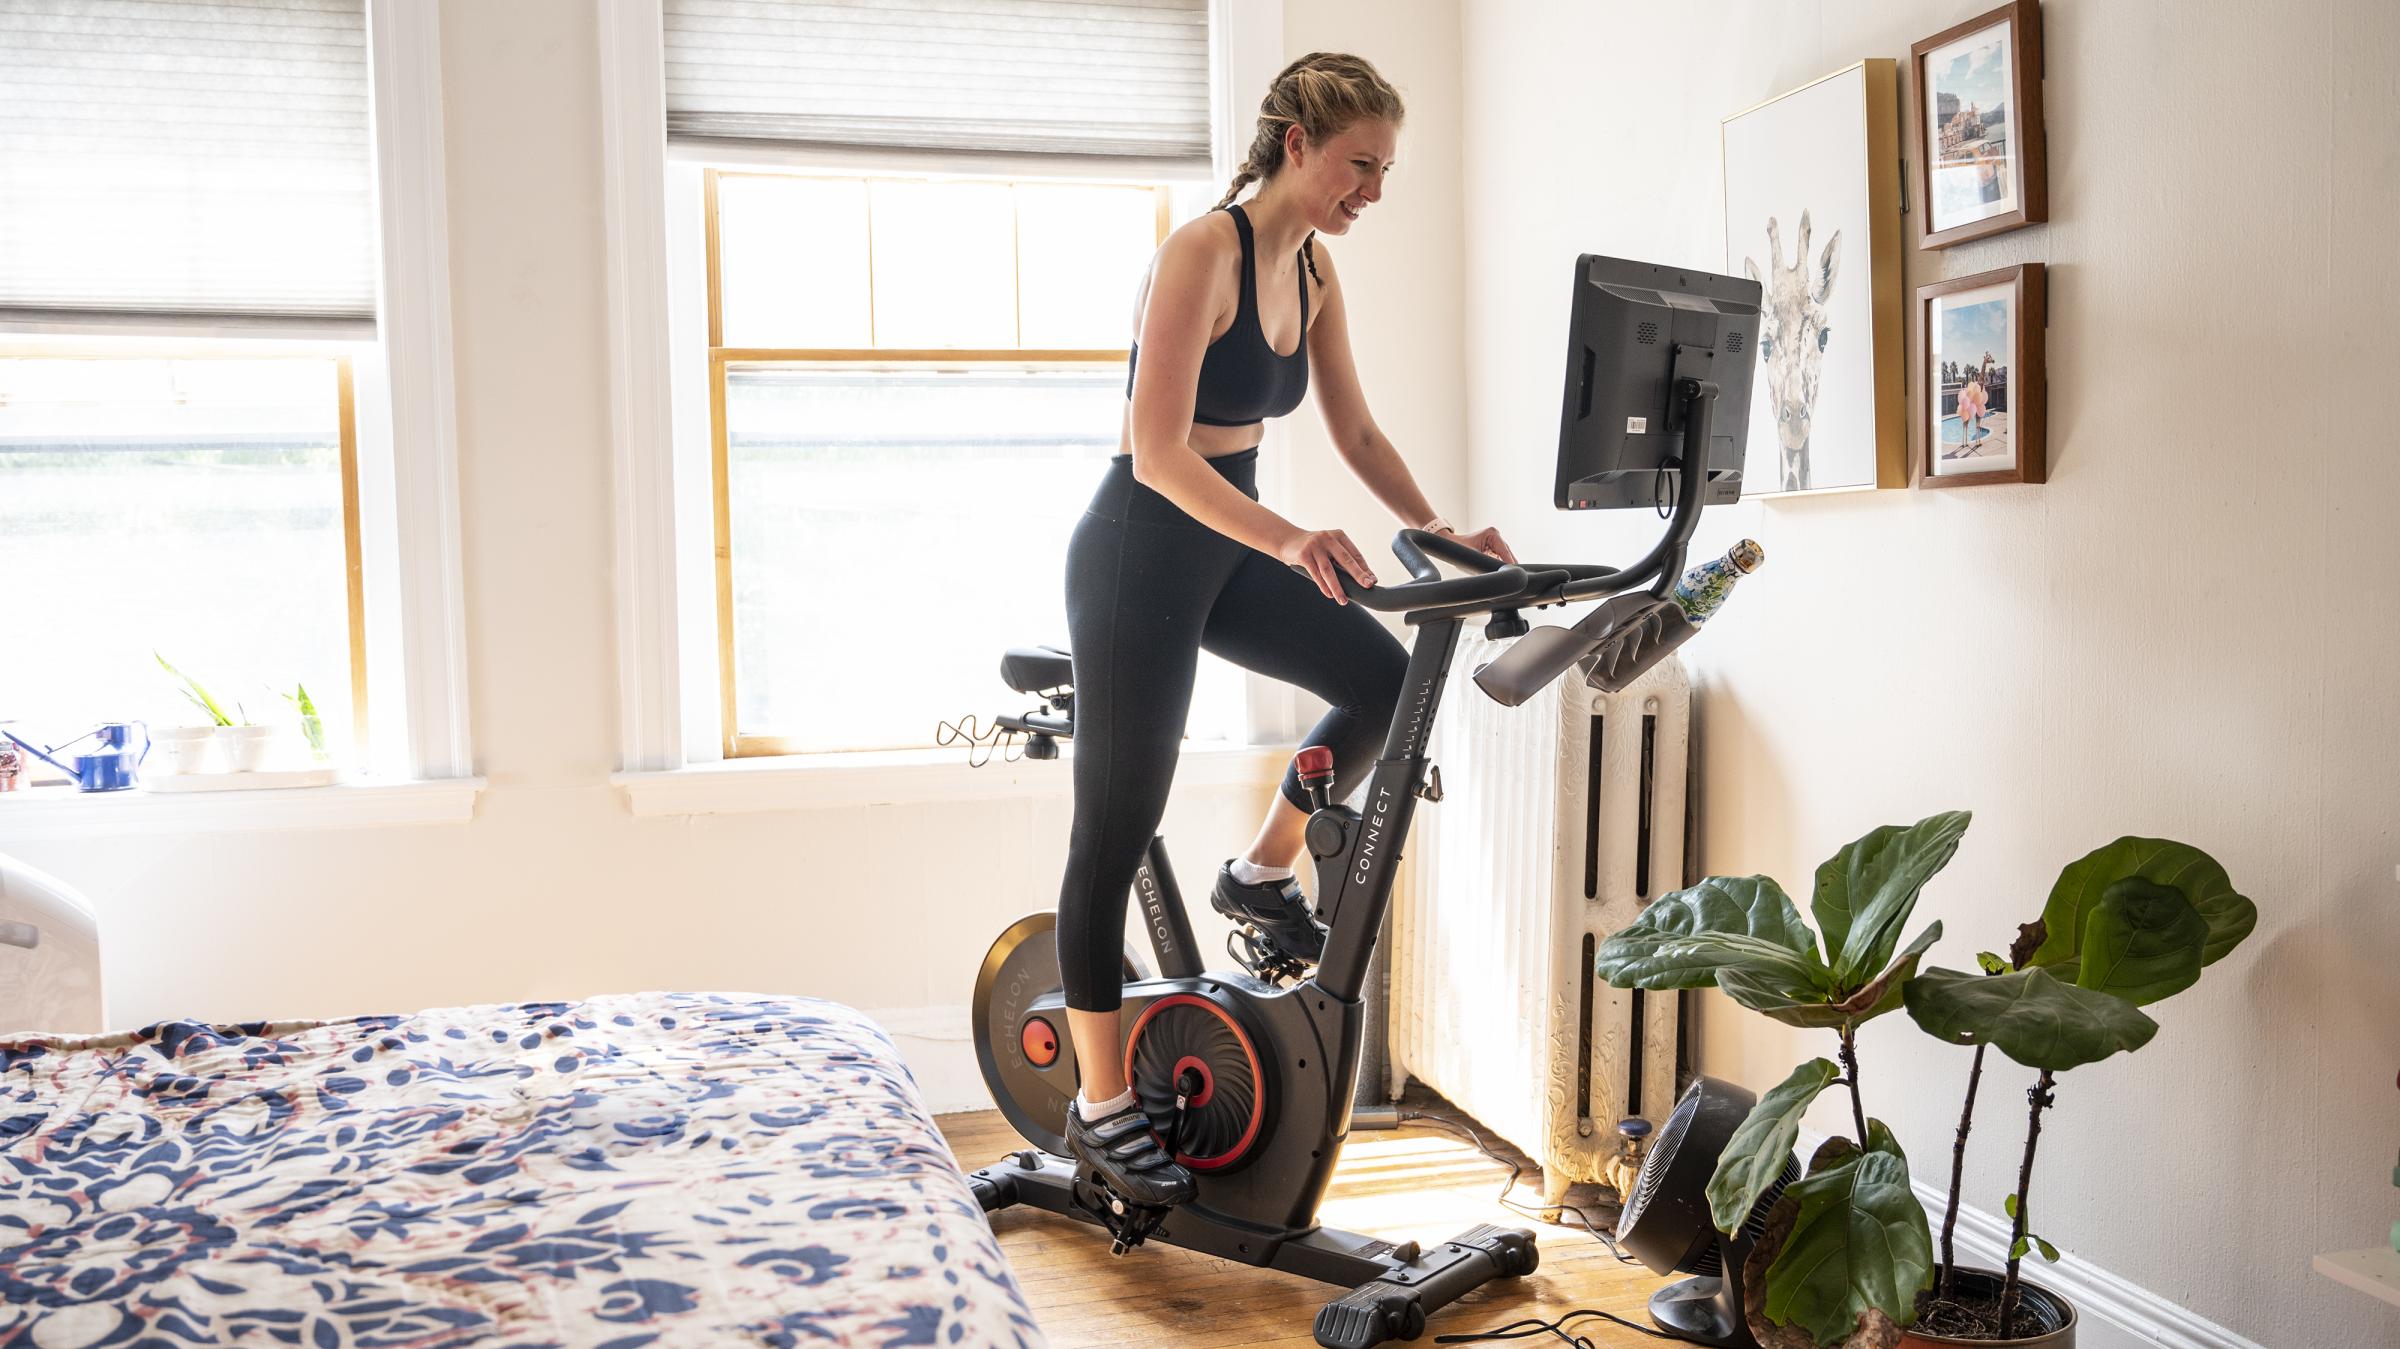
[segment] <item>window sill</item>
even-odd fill
[[[843,808],[871,805],[943,803],[1004,799],[1066,799],[1071,795],[1073,746],[1065,745],[1058,761],[995,760],[974,768],[959,749],[921,750],[757,757],[694,765],[678,770],[616,773],[610,781],[625,793],[632,815],[645,817]],[[1285,746],[1237,746],[1211,743],[1186,746],[1179,759],[1178,788],[1267,788],[1279,779],[1292,752]]]
[[[365,827],[460,823],[472,820],[483,777],[410,781],[367,780],[312,787],[177,794],[126,791],[84,794],[57,785],[0,794],[0,844],[77,837]]]

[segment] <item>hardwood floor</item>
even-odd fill
[[[1039,1322],[1059,1349],[1136,1346],[1146,1349],[1313,1349],[1312,1324],[1317,1308],[1340,1291],[1309,1280],[1161,1245],[1148,1245],[1114,1259],[1097,1228],[1037,1210],[1014,1208],[991,1215],[992,1225]],[[1433,1316],[1423,1346],[1435,1335],[1494,1329],[1529,1317],[1547,1320],[1581,1308],[1605,1309],[1647,1327],[1646,1301],[1665,1281],[1638,1264],[1620,1264],[1602,1243],[1576,1227],[1539,1224],[1495,1202],[1505,1170],[1476,1151],[1466,1139],[1433,1125],[1412,1121],[1396,1131],[1356,1131],[1346,1145],[1320,1219],[1330,1226],[1432,1244],[1480,1222],[1532,1228],[1537,1234],[1542,1267],[1527,1279],[1495,1281]],[[1024,1145],[996,1111],[941,1116],[939,1122],[963,1168],[986,1166]],[[1569,1328],[1595,1346],[1656,1346],[1661,1341],[1594,1317],[1577,1321]],[[1441,1098],[1412,1095],[1402,1108],[1461,1119]],[[1614,1215],[1592,1197],[1606,1192],[1580,1186],[1569,1197],[1604,1223]],[[1538,1172],[1529,1166],[1511,1197],[1520,1204],[1539,1204]],[[1501,1154],[1521,1160],[1506,1144],[1484,1135]],[[1498,1343],[1561,1343],[1547,1337]]]

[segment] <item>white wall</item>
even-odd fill
[[[2070,1251],[2268,1346],[2366,1345],[2400,1337],[2397,1314],[2308,1272],[2310,1253],[2379,1243],[2400,1205],[2387,1183],[2400,1129],[2390,1079],[2400,1053],[2400,927],[2395,918],[2400,581],[2390,553],[2400,481],[2386,341],[2399,292],[2387,231],[2400,209],[2400,157],[2392,131],[2400,13],[2381,0],[2261,6],[2227,0],[2052,0],[2044,6],[2052,222],[1943,252],[1906,251],[1907,285],[2033,259],[2050,265],[2050,484],[1842,496],[1712,511],[1696,554],[1754,535],[1770,559],[1687,654],[1700,683],[1706,869],[1778,875],[1803,900],[1814,864],[1868,827],[1961,806],[1977,813],[1964,847],[1918,911],[1948,929],[1934,959],[1958,967],[2035,915],[2059,865],[2121,832],[2177,836],[2211,849],[2262,911],[2257,936],[2157,1014],[2165,1029],[2145,1051],[2066,1075],[2045,1125],[2032,1199],[2037,1228]],[[1764,0],[1707,6],[1490,0],[1468,10],[1463,75],[1471,498],[1476,510],[1518,530],[1520,552],[1606,558],[1645,544],[1655,520],[1553,516],[1546,508],[1570,260],[1585,251],[1724,269],[1719,118],[1866,55],[1907,59],[1909,44],[1988,8],[1983,0],[1922,0],[1876,5]],[[1967,1061],[1893,1016],[1871,1027],[1861,1049],[1870,1111],[1892,1121],[1922,1174],[1943,1174]],[[1709,995],[1704,1068],[1763,1088],[1831,1042],[1745,1014]],[[2029,1071],[1987,1072],[1966,1197],[1992,1211],[2013,1184]],[[1824,1108],[1814,1123],[1846,1132],[1846,1111]]]
[[[491,782],[470,825],[192,837],[31,838],[10,834],[0,845],[85,891],[102,913],[112,1022],[317,1016],[654,988],[762,990],[837,998],[938,1036],[963,1035],[968,984],[988,942],[1009,920],[1055,904],[1069,818],[1064,764],[1026,799],[636,820],[606,778],[617,765],[595,10],[583,0],[449,3],[441,8],[473,730],[477,768]],[[1380,414],[1433,460],[1423,471],[1438,503],[1463,498],[1458,347],[1455,6],[1376,25],[1389,49],[1373,51],[1421,111],[1409,181],[1345,249],[1363,366]],[[1273,786],[1181,790],[1163,826],[1185,885],[1204,887],[1220,859],[1247,842]],[[1322,434],[1307,424],[1290,453],[1305,461],[1284,500],[1302,520],[1351,522],[1388,537],[1327,475]],[[973,1105],[978,1088],[957,1089],[964,1044],[947,1038],[908,1045],[940,1108]],[[1295,42],[1363,32],[1370,6],[1285,0]],[[1203,948],[1216,950],[1223,926],[1194,898]],[[1421,328],[1444,335],[1430,350],[1411,337]],[[959,658],[984,667],[999,653],[974,650]],[[971,708],[926,708],[927,722]]]

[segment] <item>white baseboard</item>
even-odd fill
[[[2031,1258],[2023,1268],[2026,1275],[2072,1301],[2081,1319],[2078,1349],[2266,1349],[2257,1343],[2209,1321],[2070,1252],[2055,1264]],[[2013,1225],[2007,1218],[1961,1203],[1954,1237],[1962,1268],[1969,1263],[1994,1270],[2004,1268]],[[1941,1177],[1912,1179],[1912,1186],[1939,1236],[1939,1217],[1947,1200],[1947,1155]],[[1827,1136],[1803,1129],[1797,1150],[1803,1166]]]
[[[862,1013],[884,1028],[899,1048],[931,1112],[941,1114],[993,1109],[993,1102],[975,1058],[972,1045],[970,1009],[966,1003],[925,1007],[864,1009]]]

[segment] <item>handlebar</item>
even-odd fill
[[[1529,583],[1534,579],[1523,567],[1499,561],[1450,537],[1412,529],[1403,529],[1394,536],[1393,551],[1414,578],[1408,584],[1365,587],[1343,572],[1339,578],[1349,599],[1375,611],[1396,612],[1464,605],[1506,607],[1493,602],[1519,598],[1536,588]],[[1479,574],[1446,579],[1426,553],[1430,552]]]

